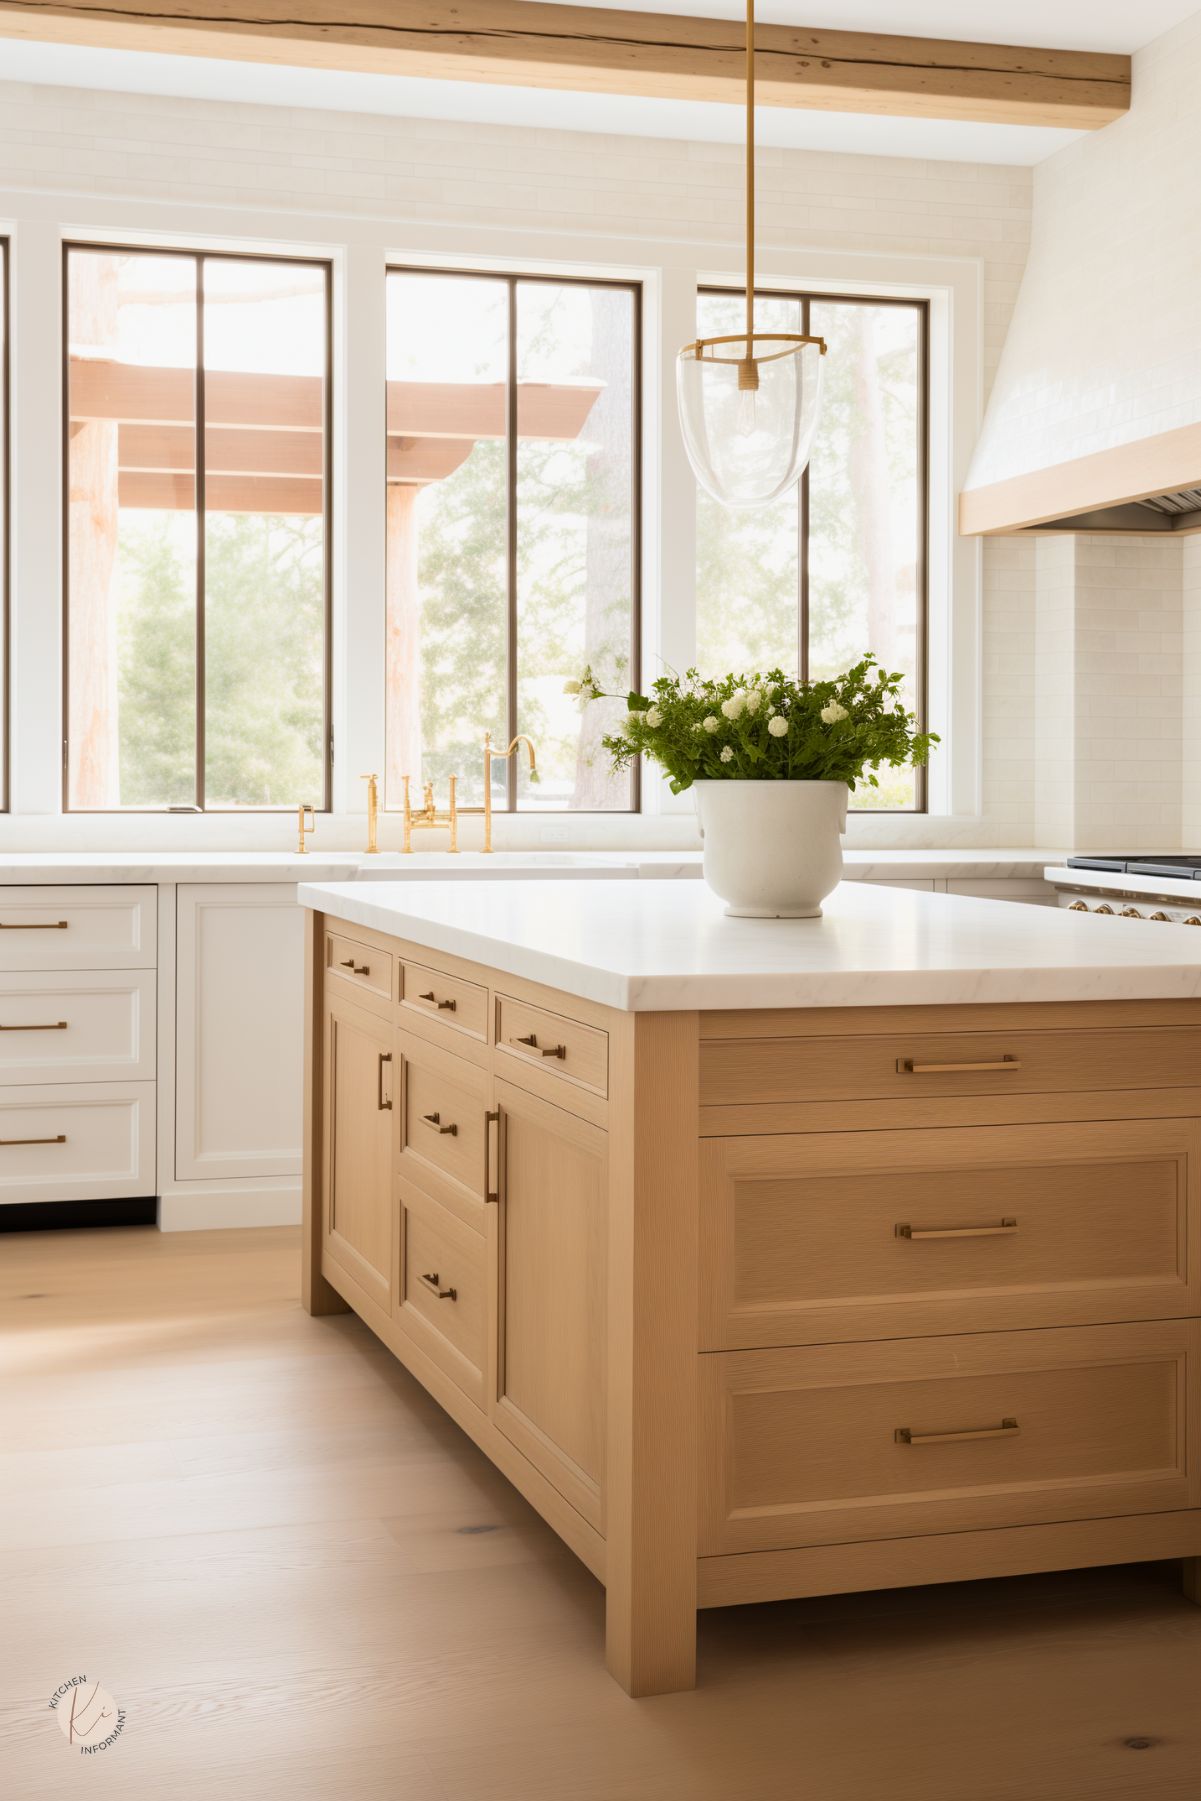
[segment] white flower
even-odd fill
[[[700,733],[704,729],[701,722],[697,721],[693,721],[691,728],[692,733]]]
[[[831,700],[821,711],[821,719],[828,724],[836,723],[848,717],[848,710],[835,700]]]
[[[578,694],[578,701],[581,711],[593,700],[598,697],[598,691],[590,680],[585,680],[579,685]]]
[[[662,715],[660,709],[656,706],[652,705],[643,716],[644,723],[653,730],[662,725]]]
[[[703,721],[703,729],[710,734],[717,732],[719,728],[719,721],[714,715],[707,715]]]
[[[721,711],[727,719],[734,720],[740,716],[744,709],[746,704],[744,691],[739,690],[721,703]]]
[[[778,714],[773,714],[768,723],[769,734],[778,738],[787,735],[788,729],[788,721]]]
[[[720,762],[727,763],[733,760],[734,752],[731,746],[727,745],[722,749],[720,756]]]
[[[579,694],[581,690],[582,684],[579,680],[569,680],[564,684],[563,691],[564,695],[574,696]]]
[[[753,715],[757,713],[762,701],[762,694],[757,690],[753,688],[747,691],[745,699],[746,709],[749,714]]]

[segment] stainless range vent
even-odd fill
[[[1193,488],[1145,499],[1135,504],[1165,515],[1175,515],[1201,512],[1201,489]]]

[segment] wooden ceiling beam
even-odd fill
[[[744,92],[741,22],[514,0],[459,0],[452,6],[421,0],[197,0],[0,0],[0,36],[426,78],[659,98],[738,103]],[[1115,55],[762,24],[758,31],[758,97],[767,106],[1087,129],[1103,126],[1130,109],[1130,57]]]

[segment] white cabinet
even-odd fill
[[[304,913],[296,903],[293,883],[179,885],[176,891],[175,1144],[174,1175],[177,1182],[286,1177],[295,1183],[301,1171]]]
[[[70,1200],[83,1201],[152,1196],[155,1190],[155,1085],[151,1082],[113,1083],[0,1087],[0,1198],[5,1204]]]

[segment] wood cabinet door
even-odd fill
[[[324,1046],[325,1250],[383,1309],[391,1314],[394,1288],[396,1199],[395,1190],[394,1032],[391,1025],[339,995],[331,995],[326,1002]]]
[[[499,1116],[499,1213],[496,1236],[498,1312],[496,1368],[491,1410],[496,1425],[592,1525],[603,1528],[607,1183],[607,1136],[601,1129],[505,1082],[495,1085]]]

